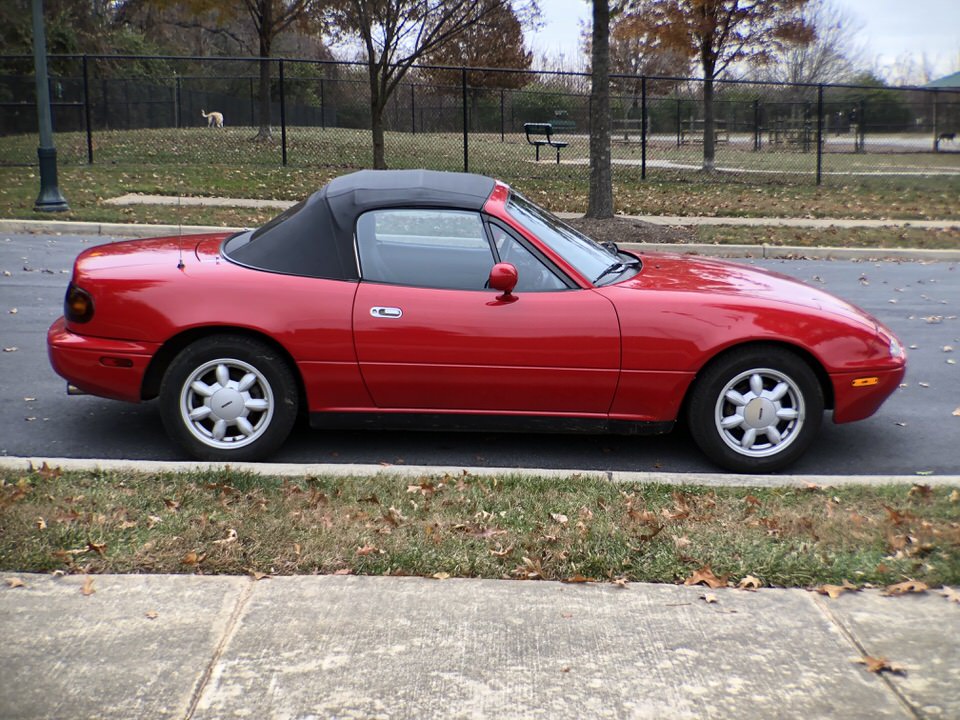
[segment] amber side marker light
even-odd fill
[[[864,377],[855,379],[851,382],[853,387],[863,387],[875,385],[879,382],[879,377]]]

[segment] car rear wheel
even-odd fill
[[[818,379],[808,363],[794,353],[782,348],[746,349],[731,352],[709,365],[696,382],[688,409],[688,422],[695,441],[708,458],[723,468],[736,472],[756,473],[777,471],[795,461],[813,443],[823,415],[824,399]]]
[[[197,459],[212,461],[253,461],[261,459],[276,451],[287,438],[297,416],[298,392],[296,380],[286,360],[264,342],[243,336],[217,335],[198,340],[181,351],[169,366],[162,381],[159,400],[162,419],[169,435]]]

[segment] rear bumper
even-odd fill
[[[64,319],[60,318],[51,325],[47,335],[48,357],[55,372],[82,391],[97,396],[133,402],[140,402],[143,379],[150,362],[160,345],[155,344],[82,336],[67,329]]]
[[[871,416],[899,386],[905,374],[905,362],[897,367],[883,370],[836,374],[831,376],[834,392],[834,403],[833,421],[838,424],[860,420]],[[870,385],[854,386],[854,380],[876,377],[876,382]]]

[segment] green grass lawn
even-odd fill
[[[275,211],[163,206],[117,207],[103,204],[106,199],[133,192],[194,196],[216,196],[297,200],[319,188],[333,177],[372,165],[368,131],[343,129],[291,128],[288,133],[288,166],[282,166],[280,135],[272,142],[254,142],[251,128],[198,128],[100,132],[94,133],[94,164],[87,165],[85,133],[58,133],[60,187],[70,206],[70,212],[55,215],[55,219],[88,221],[257,226],[274,215]],[[828,174],[835,172],[960,171],[960,154],[824,154],[825,184],[813,185],[811,154],[794,151],[753,153],[742,142],[718,148],[717,167],[735,169],[710,176],[698,171],[701,147],[659,141],[650,148],[647,179],[641,179],[638,144],[613,144],[615,208],[625,214],[931,219],[960,218],[960,175]],[[571,136],[558,165],[545,152],[539,164],[522,135],[473,134],[469,138],[469,169],[502,179],[554,211],[585,211],[588,193],[587,137]],[[5,137],[0,154],[0,216],[8,218],[39,218],[33,207],[39,189],[35,136]],[[462,135],[455,133],[387,133],[387,163],[394,168],[422,167],[458,171],[463,169]],[[918,242],[922,247],[956,247],[956,236],[886,232],[876,242],[883,245]],[[845,240],[807,231],[801,243],[773,238],[778,244],[834,244]],[[728,242],[713,230],[718,242]]]
[[[769,586],[807,587],[823,583],[890,584],[913,578],[933,586],[960,584],[960,491],[949,487],[735,488],[626,484],[579,476],[565,478],[448,476],[405,479],[396,476],[271,478],[225,470],[176,474],[70,472],[46,468],[32,472],[0,471],[0,571],[27,571],[270,574],[341,573],[569,580],[680,582],[705,566],[734,583],[750,575]]]

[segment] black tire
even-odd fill
[[[774,347],[736,349],[719,357],[705,368],[695,382],[688,406],[688,424],[696,443],[712,462],[730,471],[745,473],[763,473],[777,471],[789,465],[807,450],[815,438],[823,416],[824,400],[822,389],[814,371],[805,360],[787,349]]]
[[[195,458],[208,461],[225,462],[259,461],[275,452],[287,438],[297,417],[299,401],[298,384],[286,359],[264,342],[240,335],[215,335],[196,341],[181,351],[166,370],[160,388],[159,398],[161,417],[169,436]]]

